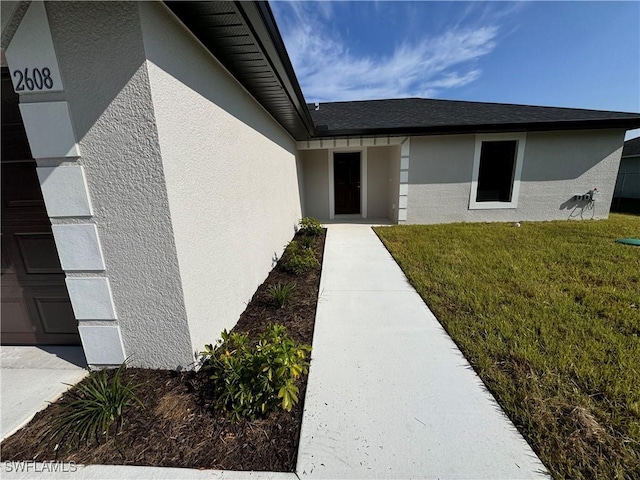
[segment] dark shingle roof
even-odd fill
[[[595,128],[633,128],[640,127],[640,113],[630,113],[551,107],[413,98],[402,99],[321,103],[318,110],[314,110],[314,105],[309,105],[311,116],[318,130],[317,136],[384,134],[454,133],[529,130]]]
[[[624,142],[623,153],[622,151],[622,156],[636,156],[640,155],[640,137],[636,137],[636,138],[628,140],[629,141]]]

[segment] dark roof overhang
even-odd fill
[[[467,125],[447,125],[403,127],[362,128],[358,129],[324,129],[320,124],[313,138],[346,137],[381,136],[409,136],[432,135],[473,134],[512,132],[546,131],[559,130],[606,129],[634,129],[640,127],[640,120],[620,119],[607,119],[605,120],[587,120],[565,121],[535,122],[477,124]]]
[[[289,133],[295,140],[306,140],[314,135],[315,128],[271,10],[267,2],[213,1],[165,1],[165,3],[180,20],[243,86]]]

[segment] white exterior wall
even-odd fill
[[[388,198],[387,203],[388,207],[387,216],[393,223],[398,223],[399,202],[400,194],[400,181],[401,163],[400,152],[397,152],[397,155],[393,155],[390,160],[389,167],[390,186],[388,192]]]
[[[391,170],[393,159],[399,157],[399,146],[391,146],[389,147],[382,147],[368,148],[367,155],[367,204],[368,202],[367,213],[369,219],[381,219],[388,218],[389,212],[392,203],[396,204],[396,208],[398,202],[397,198],[391,200],[389,190],[393,190],[391,183],[392,179]]]
[[[14,32],[5,32],[8,30],[9,24],[13,19],[13,14],[14,16],[16,8],[20,3],[17,1],[7,0],[3,0],[0,4],[0,26],[2,34],[3,39],[2,50],[2,65],[5,66],[4,55],[4,50],[6,47],[4,44],[4,39],[5,35],[12,36]]]
[[[460,135],[411,137],[407,223],[487,222],[492,221],[534,221],[568,219],[576,203],[572,199],[573,195],[583,194],[595,186],[599,189],[594,218],[608,218],[624,136],[624,130],[592,130],[586,131],[534,132],[527,134],[517,209],[491,209],[469,210],[469,204],[475,143],[475,135]],[[585,212],[586,218],[591,218],[591,212]]]
[[[86,188],[90,201],[92,217],[87,217],[86,208],[66,208],[63,217],[52,218],[60,256],[80,263],[66,273],[83,343],[89,362],[97,365],[117,363],[128,355],[130,365],[153,368],[187,367],[194,360],[187,322],[160,150],[158,140],[137,4],[130,2],[52,2],[45,5],[65,91],[27,95],[20,102],[66,102],[74,137],[78,144],[79,157],[37,160],[49,208],[69,195],[50,195],[54,191],[70,193],[69,184],[76,185],[79,192]],[[47,175],[49,167],[82,168],[83,175]],[[41,136],[37,131],[33,137],[37,143]],[[86,187],[82,183],[84,174]]]
[[[190,332],[193,348],[198,349],[216,340],[222,330],[232,328],[259,285],[264,280],[293,234],[301,213],[295,142],[239,84],[220,65],[161,3],[143,2],[139,4],[154,109]]]
[[[328,149],[319,149],[317,150],[303,150],[298,153],[301,160],[304,188],[304,202],[305,204],[304,215],[320,219],[329,219],[329,197],[328,158]]]

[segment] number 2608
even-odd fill
[[[23,73],[21,70],[14,70],[13,75],[17,80],[15,91],[24,91],[26,86],[27,90],[32,91],[35,89],[39,90],[46,89],[51,89],[53,86],[53,80],[51,77],[51,73],[49,68],[45,67],[41,69],[35,68],[29,73],[29,68],[25,68]]]

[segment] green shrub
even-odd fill
[[[141,400],[134,394],[140,384],[134,385],[130,383],[124,384],[121,378],[126,362],[123,362],[117,370],[111,375],[108,369],[91,372],[88,380],[78,385],[73,393],[77,397],[65,406],[65,410],[52,427],[52,436],[59,437],[61,444],[68,439],[76,438],[79,442],[89,442],[93,437],[97,442],[103,433],[107,439],[113,422],[118,421],[117,428],[122,426],[122,415],[125,408],[136,402],[143,407]]]
[[[286,271],[299,275],[319,266],[319,263],[312,248],[303,246],[298,241],[292,240],[287,246],[283,255],[282,268]]]
[[[299,241],[301,245],[302,246],[306,248],[313,248],[314,242],[314,238],[315,237],[311,236],[304,235],[299,237]]]
[[[233,421],[242,418],[253,420],[259,418],[265,418],[279,405],[288,412],[298,401],[298,388],[294,382],[302,374],[308,372],[309,363],[306,358],[311,350],[310,346],[297,344],[287,335],[285,327],[271,323],[260,336],[256,344],[250,344],[247,335],[223,331],[215,348],[211,345],[207,345],[202,353],[208,360],[203,368],[210,370],[216,408],[227,411]]]
[[[296,288],[296,284],[292,282],[278,282],[278,283],[269,287],[268,292],[270,296],[272,303],[278,308],[282,308],[290,303],[293,292]]]
[[[316,219],[312,217],[305,217],[300,220],[299,225],[299,230],[302,234],[312,236],[316,236],[320,235],[323,231],[323,227],[321,223]]]

